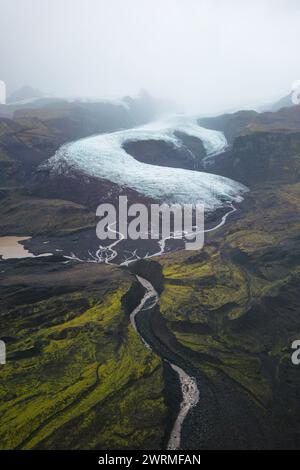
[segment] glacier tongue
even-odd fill
[[[124,142],[143,140],[162,140],[180,147],[180,141],[174,133],[179,131],[188,135],[201,139],[206,150],[208,157],[222,152],[228,145],[223,133],[199,127],[196,118],[192,118],[185,115],[178,116],[171,116],[162,120],[132,129],[98,135],[76,141],[62,146],[48,162],[47,166],[58,172],[63,163],[87,174],[105,179],[122,186],[131,188],[146,196],[165,202],[174,203],[204,203],[206,210],[213,210],[224,205],[224,203],[241,202],[243,193],[248,189],[241,184],[227,178],[211,174],[189,170],[157,166],[143,163],[136,160],[123,149]]]

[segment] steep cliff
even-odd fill
[[[299,181],[300,175],[300,131],[295,132],[288,130],[264,132],[263,131],[249,132],[245,135],[236,138],[233,143],[232,148],[227,152],[215,158],[214,161],[207,170],[239,181],[251,187],[266,182],[272,182],[291,183]]]

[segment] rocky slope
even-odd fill
[[[252,188],[264,182],[293,183],[299,181],[300,175],[300,131],[286,130],[273,130],[269,131],[250,131],[246,134],[236,138],[230,150],[216,158],[211,166],[206,170],[232,178],[243,183]]]
[[[300,131],[300,106],[294,106],[292,107],[286,107],[281,109],[276,112],[268,112],[260,113],[253,111],[240,111],[230,114],[225,114],[220,116],[209,118],[198,119],[199,125],[212,129],[224,132],[225,136],[230,144],[234,143],[235,138],[246,133],[258,131],[286,130],[291,131]]]

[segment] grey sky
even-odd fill
[[[154,95],[173,99],[187,108],[204,113],[211,113],[271,100],[288,93],[292,82],[300,77],[300,64],[298,50],[300,42],[300,0],[253,0],[249,1],[233,0],[0,0],[0,79],[5,80],[10,90],[27,84],[55,94],[112,97],[136,93],[143,87]]]

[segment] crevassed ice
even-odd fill
[[[203,203],[207,210],[213,210],[224,205],[225,201],[229,203],[234,201],[241,202],[243,193],[248,189],[241,184],[227,178],[211,174],[189,170],[157,166],[143,163],[136,160],[123,149],[124,142],[154,139],[173,143],[174,145],[179,146],[180,142],[173,133],[179,131],[202,140],[208,155],[214,155],[223,151],[227,144],[224,135],[220,132],[203,128],[197,125],[196,118],[190,118],[181,115],[166,118],[137,128],[94,136],[76,141],[62,146],[50,160],[47,165],[55,171],[59,171],[63,164],[81,171],[87,174],[105,179],[122,186],[131,188],[146,196],[166,202],[177,203]]]

